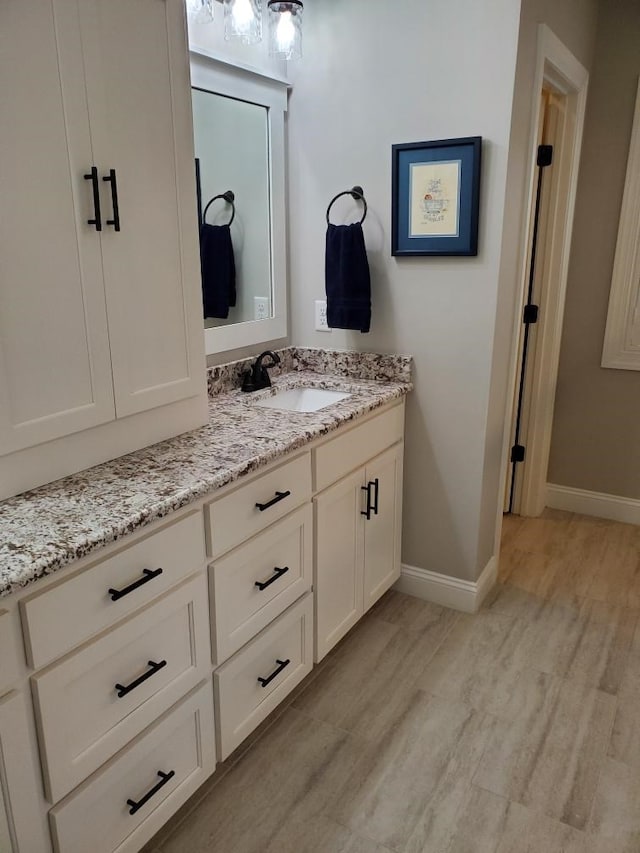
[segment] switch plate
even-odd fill
[[[261,320],[268,319],[268,304],[269,302],[268,297],[260,297],[256,296],[254,299],[254,320]]]
[[[327,305],[326,300],[315,300],[315,329],[318,331],[330,332],[331,330],[327,323]]]

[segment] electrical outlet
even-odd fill
[[[268,297],[260,297],[256,296],[254,299],[254,320],[263,320],[268,318],[268,304],[269,302]]]
[[[326,300],[315,300],[315,330],[329,332],[332,331],[327,322],[327,305]]]

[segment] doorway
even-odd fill
[[[505,486],[504,511],[525,516],[539,516],[546,505],[546,484],[573,218],[587,89],[588,73],[545,25],[539,25],[538,60],[532,104],[531,168],[521,278],[521,290],[515,326],[513,380],[506,423],[510,438]],[[540,166],[541,145],[545,150]]]

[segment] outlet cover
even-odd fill
[[[254,319],[259,320],[268,319],[268,304],[269,302],[268,297],[260,297],[256,296],[254,299]]]
[[[327,323],[327,305],[326,300],[315,300],[315,329],[318,331],[330,332],[331,330]]]

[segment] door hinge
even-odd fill
[[[552,164],[553,154],[553,145],[541,145],[538,147],[537,160],[537,166],[543,168],[548,166]]]
[[[523,317],[523,323],[528,324],[536,324],[538,320],[539,308],[540,307],[536,305],[531,303],[524,306]]]
[[[512,447],[511,452],[511,463],[523,462],[525,457],[525,446],[517,444]]]

